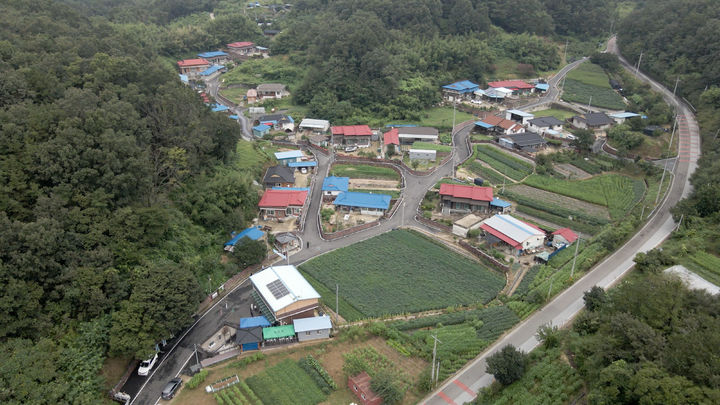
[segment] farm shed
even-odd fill
[[[493,199],[493,189],[489,187],[470,186],[451,184],[441,184],[439,194],[441,199],[442,211],[444,215],[448,215],[452,213],[473,212],[489,212],[490,203]]]
[[[289,343],[295,340],[295,331],[293,325],[283,325],[279,326],[271,327],[266,327],[262,329],[263,340],[264,340],[263,346],[281,343]]]
[[[288,163],[288,167],[294,169],[300,169],[304,168],[310,170],[308,171],[313,172],[315,167],[318,165],[317,161],[300,161],[298,162],[290,162]]]
[[[524,126],[530,120],[534,119],[534,114],[533,114],[519,110],[513,109],[509,109],[511,110],[506,110],[505,115],[505,119],[508,120],[518,122]]]
[[[274,245],[277,250],[281,252],[286,252],[299,247],[299,242],[298,237],[290,233],[277,233],[275,237]]]
[[[260,210],[261,217],[265,220],[270,219],[282,219],[289,216],[300,216],[308,194],[308,190],[269,189],[264,192],[258,205]]]
[[[382,216],[389,208],[392,197],[389,195],[357,192],[341,192],[335,199],[333,203],[336,207],[344,207],[351,211],[356,208],[364,215]]]
[[[611,114],[608,116],[613,119],[617,124],[622,124],[628,119],[633,118],[640,117],[640,114],[635,113],[631,112],[621,112],[617,113]]]
[[[258,138],[262,138],[265,134],[268,134],[271,128],[270,126],[261,124],[261,125],[254,126],[252,129],[253,135]]]
[[[416,149],[409,149],[408,151],[410,160],[419,160],[436,161],[436,150]]]
[[[428,127],[400,127],[398,130],[398,137],[400,145],[412,145],[415,141],[437,142],[438,138],[438,131],[436,128]]]
[[[481,226],[485,232],[488,243],[492,245],[502,242],[510,245],[513,249],[515,254],[518,255],[526,251],[531,251],[542,246],[545,238],[545,232],[535,226],[519,220],[509,215],[497,214],[492,217],[485,220]]]
[[[468,80],[463,80],[447,85],[442,86],[443,97],[449,101],[458,101],[471,98],[474,92],[479,89],[479,85]]]
[[[298,162],[303,156],[302,150],[290,150],[292,151],[274,152],[275,157],[281,165],[286,166],[291,162]]]
[[[342,192],[347,192],[349,188],[349,177],[341,177],[329,176],[324,179],[322,187],[323,196],[332,196],[336,197],[338,195]]]
[[[470,214],[454,222],[453,225],[452,233],[458,236],[463,237],[467,237],[468,232],[471,230],[478,229],[481,224],[483,219],[473,214]]]
[[[294,173],[294,169],[287,166],[283,166],[277,165],[268,168],[265,175],[263,179],[263,185],[265,188],[280,187],[293,187],[295,180]]]
[[[270,267],[252,275],[250,279],[253,286],[253,296],[262,313],[271,320],[287,323],[296,318],[302,318],[314,315],[314,310],[318,307],[320,295],[316,291],[299,272],[294,266],[290,265]]]
[[[603,130],[609,128],[614,122],[607,114],[600,112],[598,113],[586,113],[584,117],[580,116],[574,116],[572,119],[572,123],[575,127],[583,129]]]
[[[256,316],[258,317],[242,318],[240,319],[239,326],[236,332],[236,344],[240,345],[242,351],[253,350],[258,350],[261,342],[263,341],[262,331],[264,327],[269,327],[270,325],[269,321],[263,316]]]
[[[505,80],[503,81],[498,81],[488,82],[488,87],[497,89],[500,88],[504,88],[512,91],[513,95],[528,94],[534,91],[535,86],[521,80]]]
[[[496,211],[500,213],[504,213],[508,211],[511,206],[511,203],[495,197],[490,203],[490,206],[491,210]]]
[[[348,387],[360,400],[363,405],[379,405],[383,402],[382,398],[372,391],[370,382],[371,380],[370,376],[364,371],[357,375],[348,377]]]
[[[324,133],[328,131],[330,127],[330,123],[326,120],[314,119],[304,118],[300,123],[298,127],[300,131],[304,131],[311,132],[316,134],[320,134]]]
[[[575,242],[578,238],[578,235],[574,233],[571,229],[567,228],[562,228],[557,230],[552,233],[553,237],[552,244],[555,248],[559,248],[562,246],[568,246]]]
[[[236,245],[242,238],[246,237],[252,240],[258,240],[264,236],[264,232],[262,232],[260,226],[254,226],[246,229],[241,232],[236,234],[233,232],[231,240],[225,243],[223,250],[233,252]]]
[[[332,137],[331,141],[333,145],[346,145],[369,146],[373,135],[372,131],[368,125],[350,125],[346,126],[335,126],[331,127],[331,131]]]
[[[298,341],[301,342],[312,340],[329,338],[330,332],[332,328],[332,324],[328,315],[314,317],[295,319],[293,321],[294,330],[297,335]]]
[[[545,83],[539,83],[535,85],[535,88],[536,92],[543,93],[547,92],[549,89],[549,84]]]
[[[199,73],[199,76],[205,81],[213,80],[215,78],[219,76],[219,75],[227,70],[224,65],[212,65],[207,69]]]
[[[289,133],[295,130],[295,124],[294,120],[291,116],[283,114],[270,114],[259,117],[256,123],[271,126],[275,130],[281,130]]]

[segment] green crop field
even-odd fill
[[[331,167],[331,176],[367,179],[394,180],[400,181],[400,175],[391,168],[374,166],[359,164],[338,164]]]
[[[487,163],[499,172],[504,174],[509,177],[516,180],[521,180],[529,175],[533,172],[533,165],[530,163],[499,150],[491,146],[481,144],[476,146],[476,154],[477,158]]]
[[[642,199],[645,189],[644,181],[617,174],[604,174],[584,180],[574,181],[569,181],[547,176],[533,175],[527,178],[523,183],[537,188],[608,207],[611,218],[616,219],[622,217],[636,203]]]
[[[338,283],[341,299],[367,317],[376,317],[388,314],[408,313],[441,308],[455,305],[487,302],[495,297],[505,284],[505,277],[487,268],[481,264],[456,253],[423,235],[412,231],[396,230],[334,251],[315,258],[298,267],[332,291]],[[323,301],[334,307],[336,297],[323,295]],[[341,307],[340,315],[350,320],[358,319],[356,314],[344,314]]]
[[[625,104],[621,96],[613,90],[609,88],[603,88],[588,84],[572,79],[566,79],[562,97],[563,101],[576,102],[580,104],[591,104],[591,106],[612,109],[625,109]]]
[[[246,382],[250,389],[260,398],[264,404],[285,405],[314,405],[324,401],[326,397],[310,376],[294,361],[288,359],[281,362],[272,367],[266,369],[262,372],[246,379]]]
[[[483,166],[480,160],[470,159],[463,165],[465,169],[469,170],[471,172],[484,180],[496,185],[501,185],[504,181],[509,184],[513,182],[507,179],[502,175],[498,172],[490,168]]]
[[[435,150],[441,152],[452,152],[452,147],[448,145],[443,145],[427,142],[423,142],[417,141],[413,143],[412,148],[416,149]]]
[[[453,108],[449,107],[435,107],[421,112],[421,117],[419,121],[393,121],[393,124],[416,124],[422,126],[434,127],[441,130],[445,129],[449,130],[452,126],[453,120]],[[475,118],[474,116],[463,111],[455,110],[455,123],[458,124]]]
[[[578,114],[572,111],[563,109],[545,109],[547,110],[533,111],[534,116],[539,117],[551,116],[563,121],[568,118],[570,118]]]
[[[608,76],[600,66],[592,63],[583,63],[571,71],[567,75],[567,79],[570,79],[601,88],[611,89]]]

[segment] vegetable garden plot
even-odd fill
[[[326,397],[310,376],[294,361],[287,359],[265,370],[261,373],[247,378],[246,382],[249,387],[264,404],[282,405],[314,405],[324,401]]]
[[[331,175],[336,176],[343,177],[367,179],[400,180],[400,175],[392,169],[387,167],[375,166],[359,164],[337,164],[332,166],[331,171]]]
[[[534,169],[532,164],[503,152],[493,147],[486,145],[478,145],[476,148],[477,158],[487,163],[499,172],[515,180],[521,180],[531,174]]]
[[[592,218],[606,219],[610,218],[608,210],[605,206],[591,203],[559,194],[524,185],[514,185],[507,188],[506,193],[522,197],[529,202],[534,202],[535,204],[525,203],[535,208],[551,212],[555,212],[559,209],[578,212]]]
[[[470,259],[456,253],[424,236],[412,231],[396,230],[376,237],[320,256],[299,267],[331,290],[339,283],[340,296],[359,311],[369,317],[376,317],[381,315],[414,312],[447,307],[453,305],[487,302],[496,296],[505,284],[504,276]]]

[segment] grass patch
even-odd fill
[[[336,297],[334,285],[329,288],[317,280],[300,266],[299,268],[302,274],[321,297],[320,302],[334,311],[336,310]],[[340,294],[340,297],[338,301],[339,311],[343,318],[349,321],[361,320],[367,318],[367,316],[358,310],[344,298],[344,294]]]
[[[253,88],[262,83],[281,83],[287,85],[290,91],[294,90],[301,82],[305,74],[305,70],[297,65],[289,61],[290,58],[286,56],[278,56],[269,58],[253,58],[242,63],[222,76],[224,85],[233,84],[240,84],[249,88]]]
[[[645,189],[644,181],[617,174],[604,174],[584,180],[570,181],[547,176],[533,175],[528,177],[524,183],[537,188],[608,207],[612,219],[621,218],[636,203],[642,199]]]
[[[569,102],[575,102],[581,104],[586,104],[591,103],[591,106],[618,110],[624,109],[625,104],[621,96],[610,88],[599,87],[594,85],[587,84],[580,81],[569,78],[565,80],[565,85],[562,96],[562,99]]]
[[[220,94],[225,97],[237,104],[241,104],[245,101],[245,97],[248,89],[243,87],[234,87],[232,88],[224,88],[220,90]]]
[[[704,251],[697,251],[681,259],[680,261],[683,265],[708,281],[716,285],[720,285],[720,258]]]
[[[552,108],[554,109],[549,109],[532,112],[537,117],[551,116],[563,121],[568,118],[574,117],[577,113],[567,110],[563,109],[556,109]]]
[[[278,150],[269,141],[259,141],[253,142],[242,140],[238,141],[236,149],[236,157],[234,162],[234,166],[242,171],[252,171],[259,175],[264,171],[264,164],[268,162],[275,162],[274,152]]]
[[[422,111],[420,120],[412,121],[393,121],[394,124],[416,124],[420,126],[426,126],[438,128],[440,130],[447,130],[451,129],[453,121],[453,108],[449,107],[437,107]],[[457,110],[455,113],[455,123],[457,124],[476,118],[471,114]]]
[[[570,71],[567,75],[567,79],[571,79],[582,83],[602,88],[611,89],[608,76],[600,66],[592,63],[583,63],[576,68]]]
[[[427,142],[422,142],[418,141],[413,143],[412,148],[416,149],[435,150],[441,152],[446,152],[450,153],[452,151],[452,147],[448,145],[444,145]]]
[[[331,175],[332,176],[366,179],[393,180],[400,181],[400,175],[391,168],[358,164],[357,165],[345,164],[339,164],[332,166]]]
[[[396,230],[334,251],[311,260],[299,267],[330,289],[334,288],[337,283],[340,287],[341,296],[360,312],[368,317],[377,317],[382,315],[417,312],[457,305],[487,302],[496,296],[505,283],[504,277],[480,264],[454,252],[436,242],[414,231]],[[353,318],[341,313],[346,319]]]
[[[600,231],[600,226],[592,225],[585,222],[581,222],[577,220],[571,220],[567,217],[561,216],[545,210],[541,210],[521,204],[517,204],[515,208],[519,214],[525,214],[551,223],[561,227],[568,227],[576,231],[590,235],[594,235]]]

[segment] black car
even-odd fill
[[[183,383],[181,378],[174,378],[168,382],[163,390],[161,395],[162,399],[168,400],[172,399]]]

